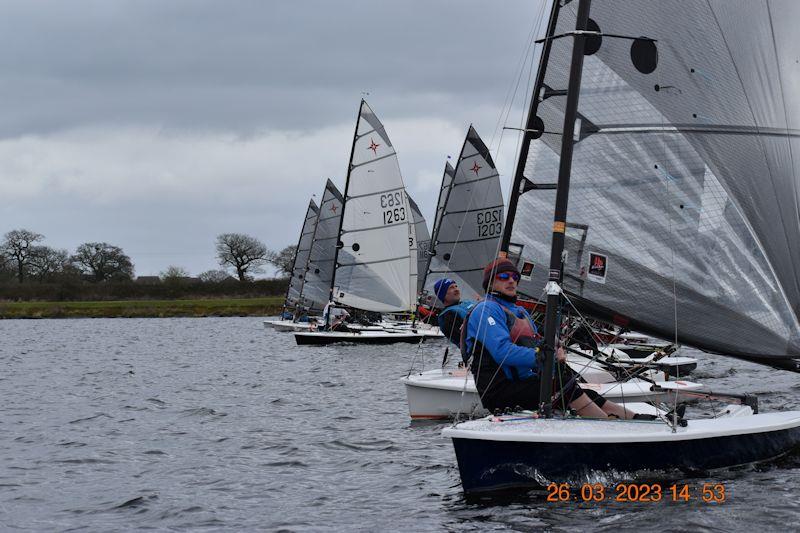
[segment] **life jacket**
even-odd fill
[[[474,307],[467,313],[462,326],[460,344],[462,357],[466,363],[472,356],[471,368],[474,376],[479,376],[478,380],[490,382],[495,375],[494,385],[499,386],[501,381],[508,379],[506,372],[500,371],[500,366],[488,352],[481,357],[484,351],[482,343],[476,339],[472,351],[468,348],[466,340],[469,319]],[[535,329],[528,317],[519,317],[506,307],[498,303],[506,315],[506,323],[513,344],[529,348],[537,348],[541,337]],[[519,375],[514,367],[506,367],[512,380],[519,380]],[[478,357],[472,357],[474,353]]]
[[[464,321],[469,313],[475,306],[477,302],[471,301],[462,301],[456,304],[446,307],[438,313],[438,321],[440,329],[444,332],[445,327],[443,319],[447,313],[455,313]]]

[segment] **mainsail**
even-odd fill
[[[334,272],[334,262],[337,238],[342,214],[343,197],[332,181],[328,179],[319,208],[319,216],[315,230],[302,292],[302,302],[314,311],[321,312],[330,297],[330,289]]]
[[[395,151],[382,125],[366,102],[362,100],[353,144],[345,193],[344,212],[339,236],[340,248],[338,252],[333,295],[334,302],[360,309],[379,312],[397,312],[410,310],[416,286],[411,286],[411,267],[409,238],[412,234],[412,218]]]
[[[312,198],[309,203],[298,243],[296,248],[289,285],[285,302],[283,307],[289,309],[294,309],[302,304],[302,294],[314,235],[319,215],[319,209]]]
[[[411,258],[416,257],[416,267],[415,274],[417,279],[414,287],[417,294],[421,290],[424,279],[425,269],[427,265],[431,239],[424,217],[415,201],[408,195],[408,200],[412,214],[415,240],[410,242],[412,245]],[[414,300],[416,299],[416,293]]]
[[[565,247],[564,288],[572,300],[593,315],[707,350],[752,358],[800,357],[800,178],[800,75],[795,65],[800,49],[792,22],[800,19],[800,3],[780,0],[687,2],[679,0],[597,0],[591,4],[590,28],[604,35],[588,37],[575,133]],[[511,241],[522,246],[521,262],[533,266],[532,279],[521,283],[521,291],[539,298],[547,281],[555,190],[550,186],[557,181],[572,39],[548,39],[533,108],[541,138],[530,143]],[[558,7],[549,36],[557,36],[575,29],[577,2]],[[615,38],[644,35],[651,40]]]
[[[448,277],[457,281],[464,299],[475,299],[484,292],[482,287],[483,269],[497,254],[502,230],[504,208],[499,176],[489,151],[472,126],[470,126],[452,178],[445,172],[442,190],[445,191],[444,183],[450,180],[441,208],[441,214],[435,227],[432,242],[432,256],[425,281],[425,290],[433,295],[433,285],[441,278]]]

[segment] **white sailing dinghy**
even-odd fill
[[[383,126],[367,103],[362,99],[352,146],[345,189],[333,280],[330,289],[330,301],[336,304],[378,313],[406,313],[412,310],[417,288],[417,248],[412,215],[395,152]],[[309,344],[354,343],[382,344],[398,342],[418,342],[425,339],[442,337],[439,332],[415,327],[410,329],[346,332],[326,331],[300,332],[295,334],[296,342],[301,345]]]
[[[798,116],[787,112],[800,104],[800,93],[783,90],[782,79],[800,54],[793,23],[800,19],[800,3],[767,0],[746,2],[673,0],[594,2],[588,0],[566,3],[554,0],[514,180],[502,249],[507,252],[511,238],[519,245],[522,265],[534,267],[530,282],[519,284],[524,291],[547,290],[543,375],[550,375],[559,323],[556,314],[567,305],[602,319],[708,350],[769,363],[800,357],[800,268],[800,225],[796,189],[800,160],[790,155],[798,149]],[[757,413],[757,404],[743,396],[742,405],[725,407],[716,418],[654,421],[591,420],[552,414],[550,380],[542,380],[540,412],[485,418],[458,424],[442,432],[453,440],[463,488],[469,492],[579,478],[594,471],[704,471],[772,459],[800,445],[800,411]],[[552,233],[540,220],[556,204]],[[551,250],[549,268],[542,268],[542,253]],[[535,179],[558,181],[553,186],[530,182]]]
[[[308,321],[302,322],[297,321],[298,314],[302,312],[303,302],[302,293],[315,231],[319,217],[319,209],[312,198],[309,203],[292,263],[291,275],[280,317],[276,320],[266,320],[262,323],[267,327],[271,327],[279,331],[309,330],[311,325]]]

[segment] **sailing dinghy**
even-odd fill
[[[303,289],[315,232],[319,217],[319,209],[312,198],[309,203],[292,263],[291,275],[282,311],[278,320],[264,320],[265,327],[272,327],[278,331],[308,330],[311,326],[308,321],[302,322],[297,320],[303,306]]]
[[[362,99],[352,146],[345,188],[341,222],[337,232],[338,242],[334,263],[335,267],[330,289],[330,301],[335,304],[378,313],[411,313],[417,290],[417,246],[413,216],[401,175],[396,153],[384,127],[367,103]],[[299,332],[294,334],[298,345],[343,343],[384,344],[398,342],[419,342],[432,337],[442,337],[438,331],[414,327],[410,329]]]
[[[771,364],[800,357],[800,268],[800,228],[797,183],[800,159],[792,156],[800,148],[796,110],[800,96],[782,85],[800,52],[793,25],[800,17],[800,3],[766,0],[742,2],[721,1],[553,1],[510,199],[502,249],[507,253],[512,237],[530,279],[520,283],[521,291],[547,294],[542,375],[551,375],[562,312],[570,309],[626,327],[707,350]],[[757,403],[744,394],[711,419],[679,419],[677,413],[656,421],[589,420],[553,411],[549,379],[541,380],[541,410],[462,422],[442,432],[453,440],[463,489],[469,492],[577,479],[597,471],[703,471],[774,459],[800,445],[800,411],[758,413]],[[540,222],[556,205],[552,229]]]

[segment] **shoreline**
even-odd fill
[[[147,318],[233,316],[273,316],[279,314],[284,300],[284,296],[272,296],[259,298],[168,300],[128,300],[106,301],[46,301],[0,302],[0,319],[93,318]]]

